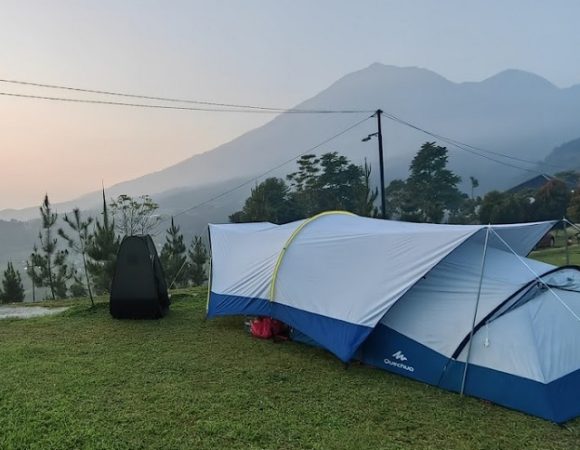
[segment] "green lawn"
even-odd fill
[[[549,248],[535,251],[531,253],[530,257],[547,263],[559,266],[566,265],[567,262],[566,257],[566,249],[563,247],[557,247],[553,248]],[[570,246],[568,250],[569,256],[569,264],[576,265],[580,265],[580,246],[576,244]]]
[[[321,350],[290,342],[277,344],[252,338],[243,329],[243,319],[235,318],[204,321],[205,291],[193,290],[177,295],[169,316],[159,321],[117,321],[110,318],[105,302],[90,310],[84,301],[60,316],[0,322],[0,449],[97,449],[203,449],[244,448],[285,449],[310,448],[395,449],[412,448],[453,449],[571,449],[580,447],[580,419],[563,427],[472,398],[467,398],[356,363],[346,370],[336,358]]]

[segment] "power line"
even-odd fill
[[[100,100],[67,98],[0,92],[0,95],[27,98],[57,101],[135,107],[213,112],[274,113],[336,114],[369,113],[369,110],[328,110],[320,109],[316,110],[269,107],[249,105],[203,101],[199,100],[183,99],[135,94],[111,91],[91,89],[16,80],[0,79],[0,82],[21,85],[96,94],[170,102],[196,104],[210,106],[215,108],[199,107],[177,107],[162,105],[141,104]],[[463,150],[506,166],[534,173],[543,173],[536,170],[530,169],[500,161],[493,158],[482,155],[477,152],[490,154],[515,161],[535,165],[542,165],[561,170],[567,170],[566,168],[539,161],[533,161],[478,147],[428,131],[393,114],[383,112],[384,117],[417,130]]]
[[[173,217],[176,217],[208,204],[229,194],[253,182],[258,178],[261,178],[273,172],[303,156],[315,150],[341,136],[360,125],[371,118],[373,116],[369,116],[353,124],[334,135],[313,146],[293,157],[262,173],[253,177],[249,180],[240,184],[235,187],[225,191],[204,201],[173,215]]]
[[[233,112],[290,113],[321,114],[341,114],[370,113],[370,110],[346,110],[304,109],[269,107],[241,104],[225,103],[144,95],[104,90],[91,89],[60,85],[56,85],[18,80],[0,79],[0,82],[4,83],[96,94],[179,103],[197,104],[219,108],[199,108],[173,107],[162,105],[139,104],[122,102],[116,102],[100,100],[65,98],[0,92],[0,95],[27,98],[57,101],[112,105],[121,106],[199,111],[214,112]],[[383,116],[399,123],[415,129],[463,150],[471,149],[477,156],[486,157],[475,152],[487,153],[515,161],[535,165],[542,165],[561,170],[567,170],[567,168],[539,161],[533,161],[478,147],[428,131],[393,114],[383,112]],[[529,169],[507,163],[491,158],[486,158],[492,161],[525,171],[536,173],[542,173],[536,170]]]
[[[479,152],[485,152],[500,156],[505,158],[536,165],[541,163],[537,161],[526,160],[501,153],[483,149],[449,138],[427,130],[402,119],[392,114],[383,112],[383,114],[386,118],[421,132],[453,146],[459,149],[502,165],[536,174],[545,175],[544,173],[538,170],[528,168],[497,159],[481,153]],[[550,166],[558,168],[562,170],[567,170],[561,167],[550,165]]]
[[[278,114],[292,113],[293,114],[355,114],[368,113],[371,111],[357,110],[287,110],[283,111],[271,110],[247,109],[233,109],[202,107],[191,107],[136,103],[105,101],[107,100],[82,99],[36,95],[14,93],[0,92],[0,96],[14,97],[64,102],[109,105],[131,107],[137,107],[151,109],[179,110],[192,111],[216,112],[237,113]]]
[[[217,107],[220,109],[195,109],[193,110],[234,112],[238,110],[245,112],[252,109],[256,112],[271,113],[292,113],[315,114],[339,114],[370,113],[370,110],[353,110],[347,109],[341,110],[319,109],[306,109],[288,108],[270,107],[241,104],[225,103],[196,100],[154,96],[135,94],[103,90],[89,89],[67,86],[46,84],[16,80],[0,79],[0,82],[5,83],[70,91],[103,95],[142,99],[176,103],[183,103]],[[56,97],[37,96],[22,94],[12,94],[15,96],[29,98],[36,98],[48,100],[57,100]],[[124,106],[143,106],[145,105],[129,104],[121,102],[112,102],[107,104],[118,104]],[[80,101],[83,99],[62,99],[62,101]],[[89,103],[100,103],[100,100],[85,100]],[[188,109],[186,108],[168,108],[171,109]],[[235,110],[223,109],[224,108],[235,108]],[[11,95],[7,93],[5,95]]]
[[[180,110],[193,111],[217,112],[240,113],[273,113],[278,114],[278,111],[266,111],[246,109],[230,109],[201,107],[187,107],[164,105],[160,105],[120,102],[116,102],[103,100],[83,99],[56,97],[22,94],[14,93],[0,92],[1,96],[36,99],[63,102],[97,104],[131,107],[136,107],[152,109]]]

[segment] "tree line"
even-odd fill
[[[94,296],[108,293],[110,288],[115,269],[117,253],[122,240],[126,236],[153,233],[162,219],[156,212],[159,206],[147,195],[134,198],[127,195],[121,195],[107,205],[103,191],[103,207],[99,218],[88,217],[84,218],[78,208],[73,209],[72,213],[62,216],[62,223],[46,195],[40,208],[41,228],[32,252],[26,263],[26,272],[33,284],[33,288],[46,288],[49,299],[59,299],[69,297],[88,297],[94,306]],[[175,225],[172,218],[160,255],[169,287],[181,287],[201,285],[207,280],[206,271],[208,252],[200,236],[195,236],[187,249],[179,226]],[[0,303],[23,301],[25,294],[21,276],[10,261],[3,275],[0,290]],[[81,263],[79,268],[70,260],[74,257]]]
[[[580,221],[580,189],[571,190],[569,186],[577,186],[580,180],[580,173],[572,171],[557,174],[539,189],[516,192],[491,191],[482,197],[474,195],[480,183],[474,176],[469,176],[470,196],[459,189],[462,178],[448,167],[448,149],[433,142],[426,142],[420,148],[410,164],[409,175],[406,179],[394,179],[385,189],[387,218],[415,222],[470,224],[497,224],[559,219],[565,216],[574,221]],[[371,187],[371,168],[366,162],[362,165],[353,164],[349,159],[334,152],[318,156],[311,154],[302,156],[297,162],[297,170],[283,178],[269,178],[255,186],[241,209],[230,216],[230,222],[243,222],[266,221],[278,224],[305,218],[326,210],[347,210],[363,216],[378,217],[377,202],[378,190]]]
[[[229,220],[234,223],[264,221],[280,224],[308,217],[323,211],[335,209],[346,210],[365,216],[378,216],[378,210],[375,205],[379,190],[371,188],[371,167],[366,163],[361,166],[353,164],[350,160],[334,151],[318,157],[312,154],[303,155],[297,162],[298,168],[296,172],[291,173],[284,179],[272,177],[255,186],[246,200],[242,209],[230,215]]]

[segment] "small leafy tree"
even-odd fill
[[[403,220],[411,220],[414,218],[413,213],[417,208],[412,197],[409,194],[406,181],[400,179],[396,179],[391,181],[385,190],[386,208],[387,216],[390,217]]]
[[[566,183],[556,179],[549,181],[537,191],[534,197],[533,210],[533,218],[536,220],[558,220],[565,216],[571,196],[570,190]]]
[[[363,183],[364,177],[363,168],[350,162],[345,156],[340,155],[336,152],[330,152],[322,155],[320,159],[321,173],[317,180],[318,190],[320,193],[319,204],[316,212],[335,209],[353,211],[356,209],[356,192],[363,189]]]
[[[235,223],[246,222],[253,222],[266,221],[278,224],[285,223],[296,219],[297,217],[293,203],[289,196],[289,189],[284,180],[277,178],[269,178],[264,181],[252,189],[250,195],[246,200],[243,209],[233,214],[229,217],[230,221]]]
[[[362,210],[369,213],[369,201],[373,195],[369,184],[365,188],[365,183],[369,183],[371,179],[365,180],[365,171],[370,171],[368,166],[362,167],[352,163],[344,156],[340,155],[336,152],[328,152],[318,158],[314,155],[304,155],[298,161],[298,171],[287,175],[292,191],[288,197],[294,202],[298,217],[307,217],[328,210],[341,210],[358,211]],[[367,195],[367,199],[361,203],[361,198]]]
[[[0,303],[19,302],[23,302],[25,294],[20,274],[19,272],[15,270],[12,263],[8,262],[6,270],[3,273],[2,286],[0,290]]]
[[[81,256],[86,284],[85,294],[88,292],[92,307],[94,307],[94,300],[92,292],[87,261],[87,249],[90,245],[91,235],[89,227],[94,220],[90,217],[83,222],[79,208],[73,209],[73,215],[70,219],[66,214],[64,217],[65,222],[73,232],[73,236],[68,235],[63,229],[58,229],[58,234],[68,243],[68,247]],[[80,278],[75,276],[74,281],[78,285]],[[82,295],[77,295],[80,291],[77,286],[75,297],[79,297]]]
[[[162,219],[154,213],[158,210],[158,204],[153,201],[149,195],[143,195],[135,199],[128,195],[122,194],[110,204],[113,216],[116,220],[117,229],[122,236],[128,236],[150,234],[155,234],[156,229]]]
[[[167,230],[166,240],[161,251],[160,258],[162,263],[169,287],[173,285],[179,287],[183,287],[187,285],[187,271],[184,267],[187,261],[186,248],[183,235],[180,232],[180,227],[175,225],[172,217],[171,226]]]
[[[435,142],[426,142],[412,161],[410,168],[411,173],[406,183],[409,194],[416,206],[414,213],[420,222],[430,222],[439,223],[443,218],[446,210],[453,212],[459,208],[466,197],[457,189],[457,185],[462,179],[447,168],[448,159],[446,147],[435,145]]]
[[[504,224],[525,222],[529,220],[531,206],[533,202],[533,198],[531,193],[511,193],[507,192],[491,191],[484,196],[479,211],[479,217],[480,223],[487,224]]]
[[[190,271],[190,278],[194,286],[201,286],[207,279],[206,269],[205,267],[208,260],[208,252],[202,240],[201,236],[194,236],[188,254],[189,261],[191,266]]]
[[[101,294],[109,291],[114,273],[117,254],[120,244],[120,240],[115,231],[115,223],[109,215],[104,189],[103,191],[103,208],[101,220],[96,220],[94,231],[88,243],[86,250],[88,258],[87,265],[96,293]]]
[[[580,183],[580,172],[575,170],[570,170],[566,171],[559,172],[554,175],[554,178],[564,182],[570,187],[577,187]]]
[[[33,251],[30,257],[30,265],[35,269],[28,272],[36,286],[49,288],[52,299],[61,298],[66,298],[67,288],[67,280],[71,278],[73,274],[69,268],[67,262],[68,250],[58,250],[58,242],[56,237],[54,237],[54,229],[57,219],[57,214],[52,211],[47,194],[40,209],[42,230],[39,234],[40,247],[34,246]]]
[[[478,197],[474,199],[466,198],[462,205],[450,215],[448,222],[452,224],[471,224],[473,225],[481,223],[479,220],[478,209],[481,203],[481,199],[482,198]]]
[[[569,205],[567,209],[567,217],[574,222],[579,223],[580,221],[580,189],[577,189],[572,196]]]

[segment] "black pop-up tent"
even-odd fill
[[[116,318],[160,318],[166,315],[170,303],[163,269],[153,242],[149,235],[142,236],[128,236],[124,238],[118,252],[116,266],[111,289],[110,300],[110,314]]]

